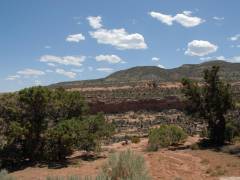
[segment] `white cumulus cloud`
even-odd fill
[[[175,16],[164,14],[159,12],[155,12],[153,11],[149,13],[150,16],[160,21],[165,24],[169,25],[169,26],[173,25],[173,22],[176,22],[182,25],[183,26],[188,28],[200,25],[202,23],[206,21],[198,17],[191,16],[192,12],[190,11],[183,11],[183,13],[176,14]]]
[[[95,16],[97,17],[92,16],[88,16],[90,17],[87,17],[87,19],[89,22],[89,24],[92,28],[97,29],[101,28],[103,26],[102,23],[102,17],[100,16]]]
[[[35,69],[23,69],[25,70],[21,70],[17,72],[18,74],[29,77],[32,76],[38,76],[45,75],[45,72]]]
[[[159,12],[155,12],[153,11],[149,13],[151,17],[152,17],[162,22],[163,23],[164,23],[168,25],[172,25],[174,20],[174,17],[170,15],[163,14]]]
[[[165,69],[165,66],[164,66],[160,64],[156,66],[160,67],[159,68]]]
[[[190,16],[192,13],[192,11],[183,11],[183,14]]]
[[[79,42],[85,40],[85,38],[83,34],[80,33],[78,34],[69,35],[66,39],[66,41],[71,42]]]
[[[194,40],[188,43],[187,51],[186,49],[185,53],[186,55],[195,56],[205,56],[209,54],[217,51],[218,47],[218,46],[211,43],[207,41],[199,40]]]
[[[103,29],[99,29],[96,31],[90,32],[91,37],[97,39],[97,42],[101,44],[108,44],[113,46],[120,50],[131,49],[146,49],[147,47],[146,42],[145,44],[144,37],[140,34],[136,33],[132,34],[130,34],[123,28],[119,29],[109,29],[111,30]]]
[[[82,66],[82,62],[84,62],[86,58],[85,56],[66,56],[62,57],[50,55],[45,55],[40,58],[41,63],[42,62],[46,62],[49,66],[49,63],[53,63],[53,64],[55,63],[65,65]]]
[[[119,63],[124,61],[118,56],[116,55],[99,55],[95,57],[96,61],[101,62],[103,61],[113,64]]]
[[[153,61],[159,61],[161,59],[157,57],[153,57],[152,60]]]
[[[111,68],[98,68],[95,70],[102,72],[109,73],[113,71],[113,69]]]
[[[76,77],[77,74],[73,72],[69,71],[65,71],[64,69],[56,69],[56,73],[62,75],[63,75],[69,78],[73,78],[72,79]]]
[[[174,18],[174,20],[180,24],[185,27],[192,27],[197,26],[202,23],[205,21],[198,17],[192,17],[188,15],[184,14],[177,14]]]

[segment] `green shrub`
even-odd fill
[[[101,142],[104,138],[108,138],[113,133],[114,129],[111,124],[107,123],[101,113],[99,115],[87,117],[87,118],[83,120],[79,119],[64,120],[59,123],[53,128],[48,130],[45,136],[46,136],[44,149],[45,157],[48,161],[58,161],[65,160],[66,156],[70,155],[74,149],[90,151],[99,151]]]
[[[167,147],[172,145],[176,145],[183,142],[187,137],[187,135],[180,127],[173,125],[162,125],[161,127],[151,130],[149,135],[148,150],[151,151],[155,151],[159,149],[161,147]]]
[[[49,161],[57,161],[64,160],[66,156],[70,155],[72,152],[74,148],[76,148],[79,142],[78,140],[79,136],[79,133],[81,133],[80,127],[81,125],[81,121],[73,119],[71,120],[66,120],[59,123],[58,125],[51,129],[49,129],[45,135],[46,140],[45,138],[44,155],[45,159]]]
[[[133,136],[130,138],[131,142],[136,144],[140,142],[140,138],[137,136]]]
[[[122,152],[113,154],[109,159],[107,163],[103,168],[102,174],[98,177],[107,180],[111,179],[112,180],[149,180],[150,178],[146,169],[144,158],[142,156],[138,155],[133,152],[129,150]]]
[[[47,179],[45,180],[149,180],[151,179],[146,169],[144,158],[141,156],[136,154],[129,150],[122,152],[111,155],[107,163],[103,166],[102,171],[96,178],[88,177],[71,176],[63,177],[58,176],[52,177],[47,177]]]

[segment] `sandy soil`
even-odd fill
[[[210,150],[192,150],[185,147],[194,143],[200,139],[197,137],[189,137],[185,145],[178,149],[171,150],[167,149],[164,149],[157,152],[146,152],[147,139],[141,139],[141,142],[137,144],[133,144],[123,145],[123,143],[116,143],[110,146],[103,147],[104,151],[103,153],[103,157],[96,160],[89,161],[85,161],[78,158],[79,153],[77,153],[73,156],[74,160],[71,162],[75,162],[67,167],[56,169],[50,169],[46,167],[30,167],[23,170],[17,171],[10,174],[21,180],[44,180],[48,176],[59,176],[78,175],[82,176],[89,175],[95,176],[100,170],[102,165],[106,162],[107,158],[104,158],[105,155],[107,157],[110,152],[116,152],[125,150],[130,149],[144,156],[150,174],[154,180],[162,179],[165,180],[211,180],[220,179],[221,177],[240,176],[240,158],[236,156]]]

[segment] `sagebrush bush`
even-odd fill
[[[71,176],[63,177],[58,176],[52,177],[47,177],[47,179],[45,180],[149,180],[151,179],[147,172],[144,159],[142,156],[138,155],[133,152],[129,150],[122,152],[111,155],[107,163],[103,166],[102,171],[99,175],[96,176],[96,178],[88,177]]]
[[[150,178],[146,169],[145,162],[144,158],[142,156],[138,155],[133,152],[129,150],[118,153],[115,153],[111,156],[110,157],[107,163],[103,168],[102,174],[98,177],[101,178],[106,178],[106,180],[149,180]]]
[[[151,151],[155,151],[159,149],[161,147],[167,147],[173,145],[175,145],[181,143],[187,138],[187,134],[179,127],[174,125],[162,125],[161,127],[157,128],[154,129],[150,131],[149,135],[148,150]]]

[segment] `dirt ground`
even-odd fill
[[[192,150],[186,147],[198,141],[199,137],[189,137],[185,145],[180,148],[172,150],[167,149],[163,149],[156,152],[146,152],[147,139],[141,139],[140,143],[124,145],[121,143],[116,143],[112,145],[103,147],[104,150],[101,158],[94,160],[88,160],[88,161],[78,158],[79,153],[76,153],[71,160],[72,163],[66,167],[53,169],[46,167],[30,167],[10,174],[21,180],[44,180],[48,176],[66,176],[70,175],[89,176],[94,176],[100,171],[102,166],[107,160],[109,153],[130,149],[144,156],[150,174],[154,180],[159,180],[157,179],[166,180],[210,180],[225,179],[225,177],[238,176],[240,177],[240,157],[212,150]]]

